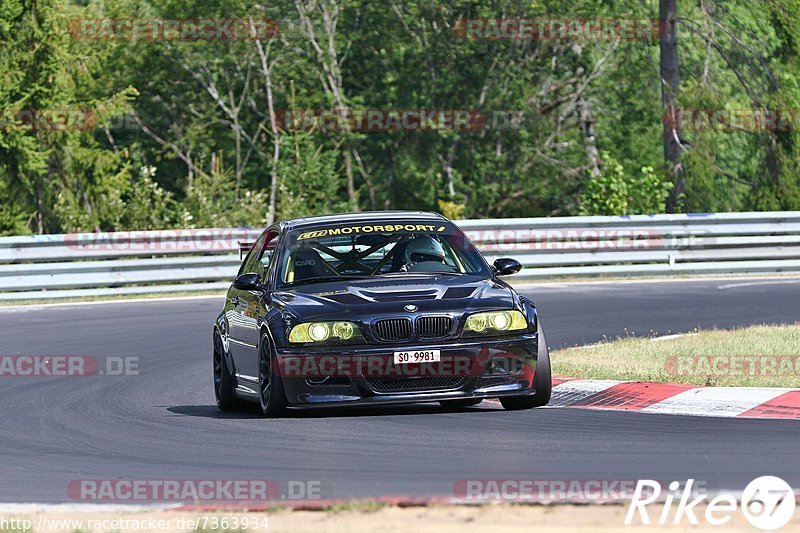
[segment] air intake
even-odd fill
[[[424,316],[418,318],[416,322],[416,327],[418,336],[423,339],[429,339],[440,338],[448,336],[451,330],[452,318],[445,316]]]
[[[401,341],[409,339],[412,335],[412,324],[410,319],[406,318],[399,318],[395,319],[389,319],[379,320],[375,323],[373,328],[375,336],[382,340],[389,341]]]

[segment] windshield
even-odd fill
[[[484,259],[468,239],[454,225],[441,221],[431,222],[394,221],[381,224],[353,223],[312,227],[306,227],[288,232],[279,268],[278,278],[280,286],[287,286],[340,279],[411,274],[425,275],[440,274],[489,276],[490,272]]]

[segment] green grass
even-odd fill
[[[627,338],[585,347],[571,348],[554,351],[551,355],[554,375],[579,378],[678,383],[713,386],[755,386],[800,387],[800,324],[782,326],[755,326],[732,330],[699,331],[690,335],[666,340],[652,340],[648,338]]]
[[[390,504],[384,502],[372,500],[357,500],[353,501],[335,503],[325,508],[325,512],[334,513],[357,512],[366,513],[375,513],[387,507],[390,507]]]

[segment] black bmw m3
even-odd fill
[[[246,402],[257,402],[265,416],[281,416],[290,407],[400,404],[416,402],[439,402],[446,407],[468,407],[488,398],[498,398],[505,409],[526,409],[546,405],[552,392],[549,353],[534,302],[519,294],[500,277],[517,273],[522,266],[514,259],[498,259],[490,266],[461,230],[441,215],[421,212],[369,212],[304,218],[276,223],[265,230],[255,242],[241,244],[247,255],[227,295],[225,306],[213,326],[213,366],[216,401],[221,410],[234,410]]]

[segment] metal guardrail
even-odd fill
[[[490,262],[499,257],[515,257],[526,267],[512,279],[520,281],[567,277],[618,276],[652,276],[800,272],[800,212],[769,212],[674,215],[578,217],[467,220],[456,222],[478,246]],[[203,290],[221,290],[228,286],[239,266],[238,242],[252,240],[260,233],[260,229],[197,229],[6,237],[0,239],[0,301],[45,299]]]

